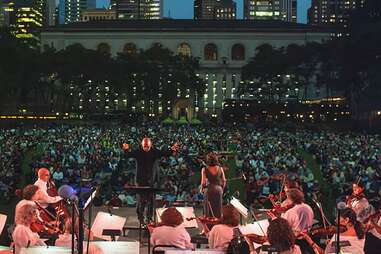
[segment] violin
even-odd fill
[[[59,227],[55,225],[39,220],[35,222],[33,222],[31,223],[30,228],[33,232],[36,232],[41,234],[45,234],[52,235],[61,233],[61,231]]]
[[[333,225],[325,228],[323,227],[317,228],[310,231],[309,234],[310,235],[313,237],[318,237],[330,235],[333,235],[337,233],[337,226]],[[346,226],[340,225],[340,233],[343,233],[347,230]]]
[[[352,202],[358,200],[362,200],[360,199],[365,198],[365,194],[363,193],[361,193],[357,195],[353,194],[349,195],[351,196],[347,196],[346,201],[347,206],[350,208],[352,208]]]
[[[219,224],[221,223],[221,219],[220,218],[212,217],[201,216],[199,217],[198,216],[194,217],[186,218],[187,221],[190,221],[195,219],[199,221],[203,224],[207,224],[214,225]]]
[[[368,216],[363,222],[363,224],[367,224],[368,222],[377,218],[380,216],[381,216],[381,210],[373,214]]]
[[[252,242],[263,245],[263,243],[264,243],[268,240],[266,236],[259,235],[252,233],[253,234],[250,234],[242,235],[249,240],[251,242]]]

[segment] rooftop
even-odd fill
[[[209,20],[161,19],[159,20],[106,20],[86,22],[80,22],[62,25],[46,28],[44,32],[67,32],[102,31],[124,31],[147,32],[156,32],[160,31],[171,32],[299,32],[303,33],[310,32],[328,32],[327,30],[322,28],[303,24],[273,20]]]

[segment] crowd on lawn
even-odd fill
[[[57,185],[69,184],[82,191],[94,185],[100,186],[100,193],[96,200],[98,204],[114,202],[124,205],[135,205],[134,195],[126,192],[125,187],[133,185],[136,166],[134,159],[125,159],[120,145],[127,142],[132,150],[139,149],[141,139],[146,136],[151,138],[155,149],[168,149],[177,141],[180,145],[180,150],[176,155],[161,158],[156,166],[159,173],[158,187],[165,190],[158,198],[165,202],[176,202],[199,203],[204,199],[200,191],[200,181],[198,174],[203,166],[203,157],[210,151],[227,152],[232,163],[237,177],[243,176],[244,192],[241,198],[245,198],[247,203],[259,207],[270,193],[279,193],[282,183],[283,176],[299,182],[308,197],[319,190],[319,183],[312,169],[303,158],[301,151],[309,152],[321,166],[323,178],[334,185],[336,193],[345,193],[358,175],[366,185],[366,193],[373,198],[381,194],[381,139],[379,135],[372,135],[301,130],[288,131],[275,128],[224,127],[198,126],[164,126],[157,122],[148,122],[141,125],[120,125],[104,127],[95,125],[81,126],[71,126],[67,125],[47,127],[0,129],[0,187],[2,200],[10,199],[21,180],[25,178],[25,183],[32,183],[36,177],[35,170],[43,166],[50,170],[53,179]],[[31,164],[21,167],[27,153],[35,150]]]

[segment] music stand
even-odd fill
[[[240,214],[242,216],[241,219],[241,224],[242,222],[242,218],[243,216],[246,220],[248,216],[248,210],[237,198],[233,197],[232,198],[230,201],[230,204],[234,206]]]
[[[95,219],[91,229],[94,235],[95,236],[104,240],[110,241],[112,240],[111,236],[105,235],[103,233],[105,229],[108,230],[118,230],[121,232],[126,222],[126,218],[124,217],[118,216],[103,212],[98,212]],[[118,239],[118,235],[114,235],[114,236],[116,240]]]
[[[83,207],[84,212],[92,202],[94,199],[97,193],[97,187],[91,194],[85,203]]]
[[[25,248],[21,248],[20,253],[21,254],[71,254],[71,249],[66,247],[45,246],[32,246],[34,247]]]
[[[116,241],[115,235],[116,236],[120,236],[121,234],[121,230],[113,229],[105,229],[102,231],[102,235],[110,236],[111,237],[111,241]]]
[[[165,254],[224,254],[227,252],[219,250],[205,249],[187,250],[171,249],[167,249],[166,251],[165,249]]]
[[[122,254],[139,254],[140,244],[138,241],[119,241],[114,242],[104,241],[93,241],[92,244],[100,248],[103,252],[103,253]]]
[[[270,245],[263,245],[261,248],[262,251],[266,251],[269,254],[277,254],[281,252],[279,249]]]
[[[243,226],[239,226],[239,228],[240,232],[244,235],[249,234],[254,234],[262,236],[264,236],[267,231],[267,229],[269,225],[269,221],[267,220],[259,220],[261,221],[256,221],[251,224],[247,224]],[[257,249],[257,248],[263,246],[260,244],[258,244],[254,242],[254,248]]]

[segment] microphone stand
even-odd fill
[[[340,217],[340,210],[341,209],[337,208],[337,227],[336,231],[337,229],[336,240],[336,254],[340,254],[340,221],[339,223]]]
[[[324,229],[326,229],[328,225],[332,225],[331,224],[327,218],[325,214],[321,203],[317,198],[315,194],[314,193],[314,197],[312,199],[313,202],[315,203],[319,210],[322,220]],[[326,236],[327,240],[329,239],[328,236]]]

